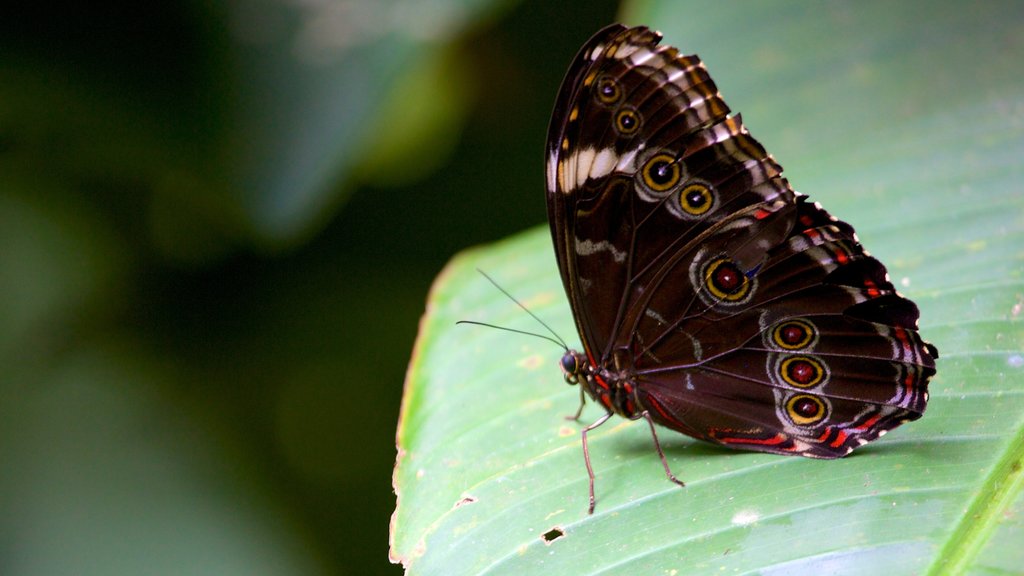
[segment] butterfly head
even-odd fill
[[[583,354],[572,350],[566,350],[560,361],[560,365],[565,379],[568,384],[573,385],[579,384],[583,375],[586,364],[586,359]]]

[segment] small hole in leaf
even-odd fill
[[[549,545],[555,540],[561,537],[565,534],[563,530],[559,527],[555,527],[544,533],[541,537],[545,544]]]

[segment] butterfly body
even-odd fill
[[[609,414],[653,422],[693,437],[733,448],[823,458],[838,458],[905,422],[919,418],[926,408],[928,379],[934,374],[937,351],[917,334],[918,307],[895,291],[883,265],[862,248],[852,228],[791,188],[780,167],[730,111],[700,59],[659,44],[659,33],[614,24],[595,35],[581,50],[568,71],[555,105],[547,146],[547,207],[559,267],[584,350],[567,352],[560,364],[568,382],[578,385]]]

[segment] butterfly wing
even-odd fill
[[[927,401],[927,380],[934,372],[935,349],[916,334],[917,306],[896,293],[881,263],[864,252],[851,228],[792,190],[775,162],[729,110],[700,60],[658,43],[661,36],[647,29],[615,25],[602,30],[579,51],[562,86],[549,132],[547,154],[547,204],[559,267],[587,355],[594,366],[621,373],[636,391],[636,401],[659,423],[698,438],[749,449],[835,458],[905,421],[920,417]]]
[[[927,381],[934,373],[935,350],[916,333],[917,307],[897,294],[886,278],[884,266],[863,251],[848,226],[832,221],[823,210],[801,198],[797,202],[799,221],[811,221],[814,214],[821,226],[795,229],[785,243],[770,250],[767,259],[750,282],[751,299],[738,306],[706,296],[700,317],[640,327],[636,334],[657,334],[631,377],[642,397],[639,401],[662,423],[703,439],[741,448],[828,458],[839,457],[904,422],[920,418],[927,403]]]

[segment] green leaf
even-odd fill
[[[1018,4],[988,4],[965,11],[959,2],[913,5],[877,2],[851,4],[699,4],[694,7],[653,3],[627,21],[654,25],[685,52],[700,52],[729,104],[784,166],[793,185],[856,227],[864,244],[887,265],[894,282],[921,307],[921,331],[941,352],[927,415],[841,460],[825,461],[728,451],[666,431],[660,435],[670,466],[688,485],[680,489],[665,478],[644,422],[609,421],[589,437],[598,497],[596,514],[587,515],[587,484],[577,423],[562,419],[577,408],[578,390],[564,385],[556,364],[562,351],[545,340],[454,322],[472,320],[546,333],[475,271],[480,267],[574,345],[575,332],[545,228],[459,255],[444,271],[431,292],[406,382],[394,482],[399,502],[392,520],[392,556],[414,574],[1020,574],[1024,474],[1024,196],[1021,192],[1024,150],[1024,77],[1014,71],[1024,57]],[[581,421],[593,422],[602,412],[588,405]]]

